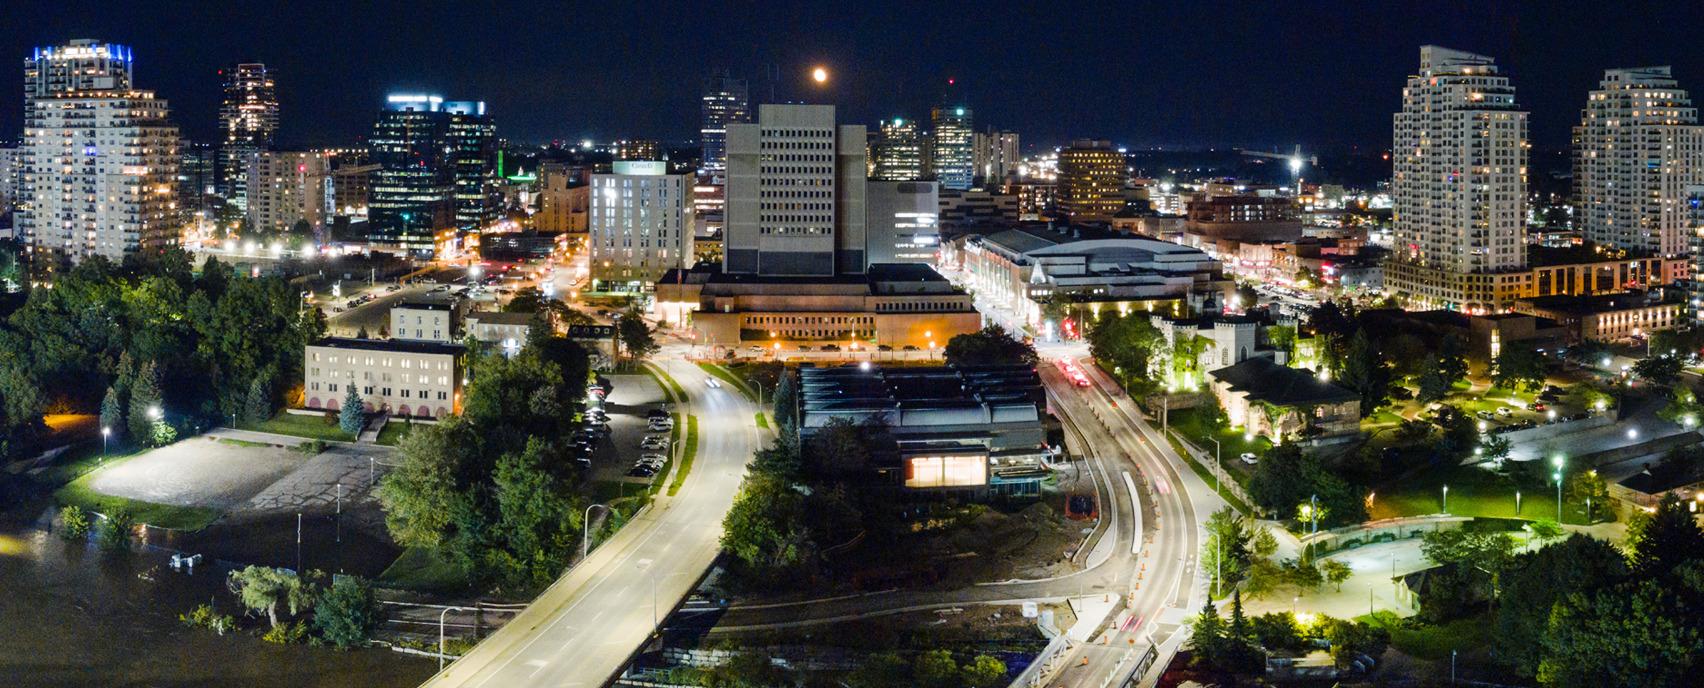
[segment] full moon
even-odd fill
[[[825,83],[828,77],[828,73],[826,69],[822,67],[816,67],[812,73],[813,80],[818,83]]]

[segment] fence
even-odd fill
[[[1035,688],[1044,684],[1047,680],[1063,663],[1070,648],[1070,643],[1062,634],[1054,637],[1025,670],[1010,684],[1010,688]]]

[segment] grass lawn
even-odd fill
[[[1243,463],[1238,458],[1244,453],[1252,453],[1259,457],[1272,447],[1271,442],[1262,436],[1248,441],[1240,430],[1227,427],[1214,430],[1209,428],[1197,409],[1184,409],[1169,412],[1169,427],[1212,456],[1215,451],[1223,451],[1219,456],[1227,474],[1235,478],[1245,488],[1252,475],[1254,467]],[[1217,448],[1209,438],[1215,439],[1220,443]]]
[[[244,440],[232,438],[217,438],[217,442],[234,446],[245,447],[271,447],[272,445],[267,443]]]
[[[769,425],[764,413],[758,411],[755,415],[755,423],[759,429],[767,429]]]
[[[385,423],[376,440],[376,444],[388,446],[397,446],[404,437],[413,430],[414,426],[410,423],[393,421]]]
[[[688,415],[685,445],[681,454],[679,470],[675,474],[670,483],[668,490],[668,496],[674,496],[683,484],[693,466],[698,442],[698,425],[695,415]]]
[[[1556,518],[1555,484],[1519,486],[1514,479],[1477,467],[1451,465],[1429,469],[1396,485],[1387,485],[1376,491],[1370,513],[1372,519],[1434,514],[1441,513],[1444,486],[1448,486],[1448,513],[1452,515],[1533,520]],[[1564,500],[1564,523],[1585,524],[1585,504]],[[1593,505],[1599,521],[1604,520],[1607,510],[1604,505]],[[1516,491],[1521,492],[1521,510],[1516,512]]]
[[[1389,630],[1393,648],[1415,658],[1430,661],[1448,661],[1452,650],[1467,652],[1489,646],[1493,625],[1487,617],[1474,617],[1454,620],[1443,624],[1426,624],[1406,621],[1387,611],[1381,611],[1371,615],[1364,615],[1354,620]]]
[[[323,417],[295,414],[282,411],[270,419],[259,423],[244,422],[238,423],[238,429],[249,430],[331,441],[354,441],[351,436],[334,423],[330,424],[326,423]]]
[[[469,583],[458,567],[442,558],[432,548],[412,547],[405,550],[375,581],[379,586],[412,591],[446,593],[462,591]]]
[[[220,510],[202,507],[187,507],[159,504],[103,494],[95,491],[89,485],[98,469],[87,471],[54,492],[54,498],[60,505],[76,505],[88,511],[104,514],[111,514],[121,510],[128,510],[137,522],[161,528],[185,531],[196,531],[207,526],[222,515]],[[108,465],[127,460],[129,456],[109,461]]]

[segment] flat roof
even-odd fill
[[[1674,302],[1661,299],[1652,300],[1646,291],[1631,291],[1622,293],[1583,296],[1577,295],[1554,295],[1519,299],[1537,309],[1560,312],[1572,315],[1585,315],[1666,305],[1674,305]]]
[[[472,321],[483,324],[528,325],[535,314],[531,312],[509,312],[485,311],[468,314],[467,318]]]
[[[310,343],[310,347],[401,353],[447,355],[460,355],[465,349],[459,344],[406,340],[366,339],[329,337]]]
[[[429,310],[442,311],[450,311],[452,307],[450,304],[443,302],[421,301],[405,301],[394,305],[393,309]]]

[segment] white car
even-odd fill
[[[659,465],[666,462],[667,458],[664,455],[655,453],[649,453],[641,455],[640,460],[641,463],[650,464],[655,464]]]
[[[1248,465],[1255,465],[1259,463],[1258,457],[1254,453],[1246,452],[1239,455],[1239,460]]]
[[[660,437],[646,437],[640,444],[640,449],[653,450],[665,450],[668,446],[668,440]]]
[[[710,377],[705,380],[707,387],[715,389],[716,388],[721,388],[722,384],[719,380],[713,377]]]
[[[648,424],[651,431],[660,431],[673,429],[674,424],[672,418],[664,418],[660,419],[651,419]]]

